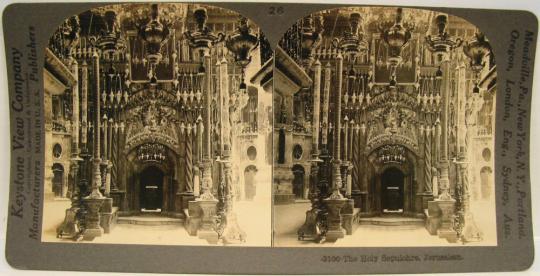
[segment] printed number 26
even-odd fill
[[[270,6],[268,13],[269,11],[269,15],[275,16],[276,15],[283,15],[284,13],[284,8],[281,6],[276,6],[278,7],[273,6],[271,8]]]

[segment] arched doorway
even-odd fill
[[[404,208],[404,175],[402,171],[394,167],[390,167],[385,170],[381,176],[381,208],[384,213],[402,213]]]
[[[149,166],[142,171],[140,175],[140,193],[139,197],[140,203],[140,207],[141,211],[154,211],[161,212],[163,204],[163,186],[164,174],[162,170],[154,166]]]
[[[304,182],[305,172],[304,168],[300,165],[295,165],[292,167],[293,175],[294,175],[293,182],[293,195],[294,193],[296,199],[301,199],[303,198],[304,190]]]
[[[253,165],[249,165],[244,171],[244,177],[245,193],[245,197],[243,197],[247,200],[253,200],[256,194],[256,184],[255,179],[257,171],[257,168]]]
[[[53,174],[52,185],[52,191],[55,197],[62,197],[63,195],[64,179],[64,168],[61,164],[57,163],[54,163],[52,167]]]

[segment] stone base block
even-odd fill
[[[204,239],[210,244],[217,244],[218,240],[218,233],[212,230],[199,230],[198,232],[198,236],[200,239]]]
[[[70,208],[66,210],[66,212],[64,221],[57,229],[57,238],[77,239],[77,238],[80,234],[79,223],[77,217],[77,213],[79,212],[79,208]]]
[[[104,233],[110,233],[114,219],[113,221],[113,199],[111,198],[105,198],[101,207],[100,212],[100,225],[103,229]]]
[[[293,194],[274,194],[274,204],[290,204],[295,202],[295,195]]]
[[[186,216],[185,225],[185,227],[189,235],[193,236],[197,236],[198,229],[200,228],[202,220],[202,211],[199,205],[199,201],[192,200],[188,202],[188,207],[184,212]]]
[[[439,229],[437,235],[438,233],[439,238],[443,238],[447,240],[447,241],[451,243],[455,243],[458,241],[458,237],[457,232],[452,229]]]
[[[311,240],[316,241],[320,240],[321,236],[321,232],[317,224],[317,219],[319,212],[319,210],[315,209],[311,209],[306,212],[306,218],[305,222],[297,232],[298,238],[298,240]]]
[[[86,229],[83,232],[83,240],[87,241],[91,241],[98,237],[102,236],[104,232],[103,228],[99,227],[100,228]]]
[[[342,229],[334,230],[329,230],[326,234],[325,242],[334,242],[338,240],[339,239],[344,237],[346,233],[345,229],[341,228]]]
[[[438,230],[441,226],[441,211],[439,207],[439,205],[437,201],[429,201],[428,200],[427,205],[428,208],[424,211],[426,216],[426,221],[425,225],[428,232],[432,235],[437,235],[438,231]]]

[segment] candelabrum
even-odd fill
[[[369,44],[365,38],[364,30],[362,24],[362,16],[358,13],[351,13],[349,20],[349,30],[345,32],[343,38],[335,38],[333,41],[333,46],[337,48],[342,50],[343,54],[350,57],[351,60],[353,60],[361,53],[365,52],[369,48]]]

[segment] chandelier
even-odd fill
[[[212,45],[218,40],[218,36],[217,36],[206,26],[206,22],[208,18],[207,14],[207,10],[204,8],[197,8],[193,13],[194,18],[196,22],[196,30],[194,31],[189,30],[184,33],[189,42],[191,48],[197,50],[201,53],[201,57],[208,53]]]
[[[103,12],[103,16],[105,23],[105,30],[99,37],[96,42],[97,48],[98,46],[101,50],[103,60],[112,61],[118,58],[126,49],[126,42],[122,36],[118,22],[117,12],[112,8],[104,11]]]
[[[161,144],[151,143],[147,143],[140,146],[139,147],[137,151],[137,159],[142,162],[161,162],[165,160],[166,158],[165,150],[165,146]]]
[[[151,83],[157,83],[155,68],[162,58],[161,48],[168,40],[171,34],[170,27],[171,23],[167,20],[161,20],[159,14],[158,4],[151,4],[150,20],[144,25],[138,27],[138,36],[146,43],[146,59],[149,64],[149,74]]]
[[[403,13],[402,8],[398,8],[397,11],[395,22],[391,27],[383,31],[382,36],[385,41],[389,47],[389,61],[391,66],[396,67],[401,63],[402,59],[401,53],[403,48],[408,44],[412,36],[411,32],[415,27],[412,25],[405,27],[402,21],[403,17]]]
[[[322,35],[324,30],[323,25],[324,20],[322,15],[310,15],[303,19],[300,31],[301,41],[301,53],[300,57],[305,68],[309,68],[314,60],[314,52],[316,48],[318,48],[322,41]]]
[[[259,42],[259,38],[254,34],[252,34],[247,18],[240,16],[237,29],[233,34],[224,38],[225,44],[228,50],[234,54],[234,58],[237,63],[243,68],[247,66],[251,60],[251,56],[250,54],[254,48],[256,48]]]
[[[362,25],[362,16],[358,13],[351,13],[349,20],[349,31],[346,31],[343,38],[335,38],[333,42],[334,46],[342,50],[344,54],[349,56],[352,60],[361,53],[367,50],[369,45],[365,38],[364,31]]]
[[[471,40],[467,41],[463,47],[463,51],[466,56],[470,59],[470,66],[475,75],[476,80],[475,85],[473,89],[473,93],[479,93],[480,90],[479,85],[479,76],[481,71],[485,65],[485,57],[491,53],[491,47],[489,43],[485,37],[483,33],[477,31],[474,36]]]
[[[452,37],[447,33],[446,29],[448,22],[448,17],[443,14],[437,16],[435,19],[438,31],[434,36],[429,35],[425,37],[429,50],[436,54],[438,63],[448,59],[449,52],[458,47],[460,47],[463,41],[459,38]]]

